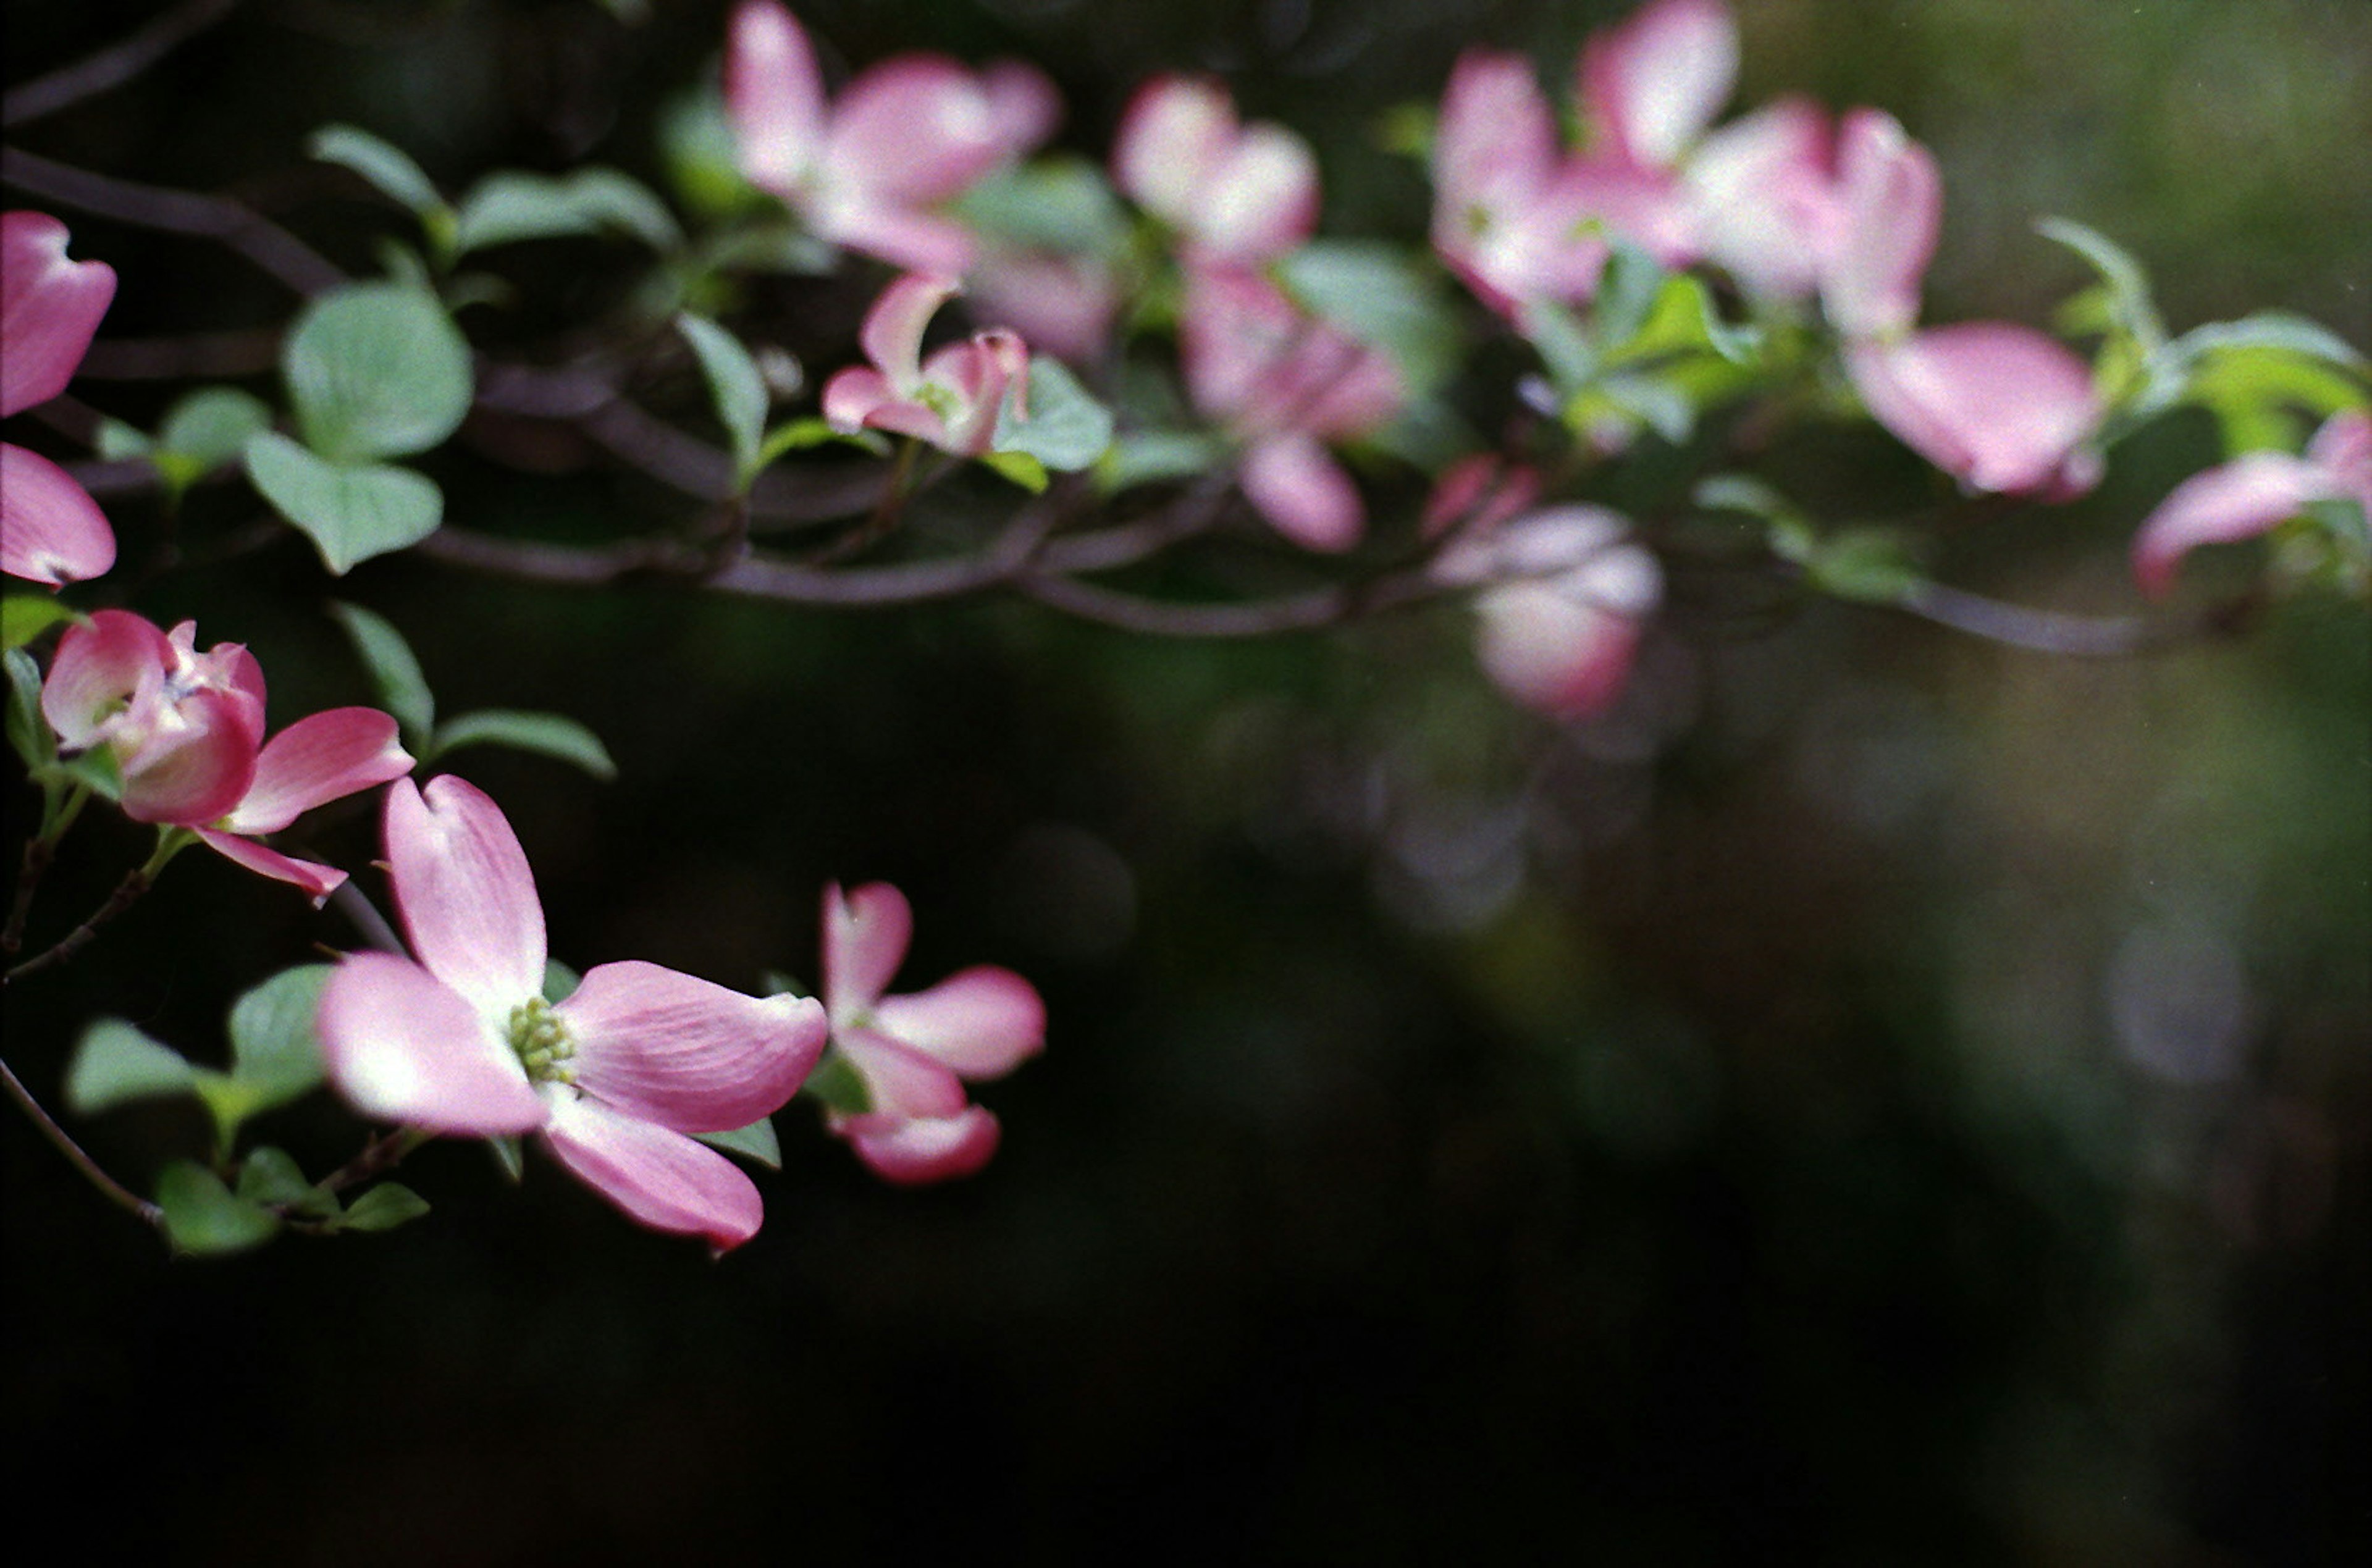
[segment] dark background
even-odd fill
[[[443,709],[546,707],[592,724],[622,764],[614,785],[514,753],[461,753],[525,839],[561,958],[645,958],[752,989],[769,968],[811,978],[822,883],[893,879],[918,911],[907,989],[978,960],[1023,970],[1052,1008],[1047,1054],[983,1095],[1007,1135],[983,1176],[921,1193],[883,1188],[794,1105],[762,1234],[725,1261],[631,1226],[535,1154],[517,1191],[470,1145],[432,1145],[404,1168],[436,1213],[404,1231],[178,1263],[6,1121],[6,1466],[17,1530],[202,1562],[464,1563],[753,1558],[2301,1563],[2352,1562],[2367,1543],[2366,1046],[2372,1038],[2372,643],[2360,612],[2299,604],[2237,640],[2102,667],[1994,650],[1901,619],[1683,576],[1619,711],[1562,729],[1506,707],[1472,670],[1458,609],[1239,647],[1132,640],[1004,600],[873,614],[729,605],[660,587],[594,597],[492,583],[397,557],[332,584],[297,540],[157,584],[137,608],[254,647],[273,679],[273,724],[368,692],[320,603],[335,595],[381,610],[418,645]],[[2053,212],[2101,227],[2142,257],[2174,326],[2277,306],[2372,343],[2360,235],[2372,231],[2372,8],[2348,0],[1748,4],[1743,105],[1787,89],[1889,107],[1943,159],[1948,211],[1927,315],[2041,319],[2084,274],[2027,224]],[[457,6],[285,0],[253,6],[133,87],[25,130],[25,147],[116,175],[238,192],[358,269],[399,220],[301,156],[312,126],[346,119],[390,137],[454,187],[486,168],[610,161],[657,180],[654,116],[714,62],[725,8],[675,4],[636,27],[586,1]],[[1133,83],[1155,68],[1205,66],[1320,143],[1331,231],[1422,234],[1423,183],[1370,134],[1392,104],[1430,99],[1465,42],[1532,49],[1555,82],[1606,5],[847,3],[798,7],[838,69],[915,46],[1037,59],[1066,91],[1069,145],[1099,156]],[[195,854],[76,966],[9,996],[9,1060],[51,1097],[82,1020],[110,1011],[209,1060],[231,997],[345,927],[282,889]],[[2123,612],[2130,528],[2178,477],[2215,459],[2213,428],[2187,414],[2143,432],[2084,505],[2017,513],[1950,544],[1947,575],[2021,601]],[[289,301],[222,252],[63,213],[124,280],[106,336],[272,324]],[[510,476],[462,446],[431,460],[457,523],[534,535],[665,520],[667,497],[595,469],[554,481]],[[501,257],[521,303],[472,319],[490,337],[624,285],[633,251],[550,245]],[[20,81],[117,37],[145,7],[10,0],[8,72]],[[1882,436],[1820,436],[1785,481],[1858,500],[1929,482]],[[192,1112],[160,1106],[76,1125],[136,1186],[204,1138]],[[96,904],[145,837],[93,817],[42,897],[47,920]],[[257,1126],[320,1170],[352,1152],[355,1121],[321,1097]],[[350,867],[374,853],[368,810],[324,811],[305,836]],[[185,530],[229,536],[257,507],[234,486],[193,498]],[[76,394],[122,418],[153,420],[169,389],[87,380]],[[154,538],[153,508],[110,506],[129,553]],[[1383,469],[1370,496],[1404,519],[1414,482]],[[988,481],[948,492],[955,509],[1005,504]]]

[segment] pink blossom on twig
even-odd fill
[[[48,401],[65,389],[114,294],[117,275],[105,262],[74,262],[65,256],[69,230],[46,214],[19,210],[0,215],[0,418]],[[52,587],[105,574],[115,560],[115,541],[110,527],[94,500],[54,462],[13,444],[0,443],[0,573]]]
[[[2317,502],[2354,500],[2372,516],[2372,412],[2354,408],[2332,415],[2314,436],[2304,458],[2273,452],[2251,452],[2192,476],[2170,493],[2142,524],[2132,547],[2133,568],[2143,591],[2154,598],[2169,593],[2184,556],[2202,544],[2235,542],[2264,534]]]

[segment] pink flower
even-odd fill
[[[1707,258],[1726,270],[1748,296],[1763,299],[1808,300],[1819,292],[1822,266],[1836,239],[1843,215],[1834,175],[1834,137],[1826,111],[1808,99],[1785,98],[1711,133],[1697,147],[1682,172],[1696,236]]]
[[[2276,452],[2252,452],[2192,476],[2176,488],[2144,522],[2133,544],[2134,571],[2145,594],[2160,598],[2169,592],[2184,555],[2201,544],[2233,542],[2260,536],[2319,501],[2355,500],[2372,516],[2372,412],[2355,408],[2333,414],[2315,436],[2304,459]]]
[[[253,840],[285,827],[303,811],[409,772],[413,760],[399,746],[396,721],[378,710],[353,706],[315,714],[263,741],[265,685],[260,665],[242,646],[222,643],[203,656],[194,650],[194,622],[182,622],[169,635],[131,611],[101,610],[64,635],[42,690],[41,710],[66,751],[109,747],[123,784],[119,804],[133,820],[191,829],[210,847],[250,870],[301,887],[319,902],[346,879],[343,871],[283,855]]]
[[[1213,79],[1169,75],[1156,78],[1139,89],[1122,120],[1111,156],[1114,181],[1122,191],[1178,231],[1199,259],[1254,264],[1281,256],[1308,239],[1316,226],[1319,199],[1317,161],[1305,140],[1269,122],[1240,125],[1227,87]]]
[[[1589,38],[1576,67],[1576,96],[1594,137],[1589,152],[1576,162],[1573,173],[1585,211],[1669,267],[1686,266],[1703,250],[1693,204],[1680,177],[1681,167],[1731,92],[1738,65],[1739,43],[1734,20],[1721,0],[1657,0],[1622,26]]]
[[[1262,275],[1233,267],[1190,267],[1180,331],[1184,377],[1194,403],[1205,416],[1223,423],[1243,443],[1238,478],[1250,502],[1285,537],[1309,550],[1337,552],[1355,544],[1365,529],[1364,505],[1350,478],[1326,449],[1326,444],[1372,434],[1397,415],[1406,397],[1401,374],[1388,356],[1301,310]]]
[[[1661,599],[1662,575],[1654,554],[1632,540],[1628,520],[1604,509],[1585,505],[1546,508],[1501,526],[1475,525],[1435,559],[1431,575],[1446,586],[1478,586],[1478,658],[1492,679],[1515,699],[1556,718],[1578,717],[1602,711],[1621,693],[1645,623]]]
[[[1076,366],[1092,364],[1105,353],[1122,300],[1110,267],[1101,256],[1014,247],[994,247],[984,251],[969,276],[973,318],[1010,329],[1039,353],[1050,354]]]
[[[1431,160],[1436,196],[1431,239],[1440,259],[1492,308],[1512,317],[1525,299],[1584,302],[1592,296],[1610,250],[1606,241],[1588,226],[1582,191],[1570,175],[1553,115],[1527,60],[1517,55],[1471,49],[1459,58],[1445,91]]]
[[[1829,320],[1846,340],[1844,367],[1875,420],[1922,455],[1973,489],[2064,500],[2097,483],[2100,461],[2084,447],[2102,415],[2088,367],[2056,340],[2020,325],[1986,321],[1914,331],[1922,278],[1935,250],[1940,221],[1940,181],[1932,157],[1883,112],[1862,109],[1847,115],[1841,129],[1838,183],[1841,216],[1820,285]]]
[[[920,993],[883,995],[906,953],[912,932],[911,906],[895,887],[875,882],[844,896],[836,884],[827,889],[823,900],[824,991],[834,1048],[865,1084],[870,1106],[864,1113],[833,1116],[831,1124],[875,1172],[894,1182],[921,1183],[973,1174],[992,1156],[1000,1129],[993,1113],[968,1101],[962,1081],[1000,1077],[1042,1048],[1045,1020],[1042,1001],[1026,979],[993,965],[970,967]]]
[[[68,230],[48,215],[20,210],[0,215],[0,418],[50,400],[64,390],[85,354],[117,286],[114,271],[102,262],[73,262],[65,257]],[[0,573],[52,587],[104,574],[115,561],[115,541],[106,518],[93,499],[57,465],[26,448],[0,442]]]
[[[546,930],[531,872],[515,833],[494,801],[461,779],[444,774],[422,790],[402,780],[387,796],[384,842],[398,909],[417,961],[369,951],[346,956],[323,991],[317,1017],[329,1080],[364,1115],[434,1132],[471,1137],[538,1133],[558,1161],[633,1219],[657,1230],[702,1236],[721,1251],[748,1240],[762,1225],[762,1202],[746,1174],[689,1134],[738,1130],[781,1108],[815,1063],[827,1034],[823,1009],[809,998],[755,999],[646,962],[617,962],[595,967],[564,1002],[545,1003]]]
[[[915,53],[886,60],[857,75],[829,105],[812,47],[792,14],[773,0],[747,0],[733,16],[726,64],[726,99],[746,178],[790,203],[820,237],[908,269],[958,275],[972,262],[975,241],[963,225],[936,210],[1045,138],[1060,115],[1054,89],[1041,74],[1018,63],[1001,62],[975,74],[946,56]]]
[[[1011,331],[991,330],[962,343],[943,347],[924,362],[920,354],[924,329],[941,305],[959,289],[948,278],[911,274],[894,280],[871,308],[860,331],[860,342],[873,365],[842,369],[828,383],[821,397],[825,418],[843,433],[870,428],[905,434],[961,456],[978,456],[991,449],[1000,413],[1009,394],[1017,404],[1026,396],[1029,350]]]

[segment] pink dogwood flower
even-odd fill
[[[1285,537],[1307,549],[1335,552],[1355,545],[1365,529],[1365,507],[1351,479],[1327,450],[1326,444],[1372,434],[1397,415],[1406,398],[1403,377],[1389,357],[1304,311],[1259,273],[1233,267],[1190,267],[1180,336],[1185,379],[1192,400],[1204,416],[1223,423],[1242,444],[1237,477],[1249,501]]]
[[[762,1223],[762,1201],[746,1174],[690,1134],[738,1130],[781,1108],[813,1067],[828,1032],[822,1007],[811,999],[779,996],[760,1000],[645,961],[598,965],[563,1003],[545,1002],[546,931],[531,872],[514,830],[490,797],[458,777],[439,775],[423,790],[402,780],[387,793],[384,842],[396,902],[414,958],[371,951],[346,956],[325,986],[316,1016],[329,1082],[364,1115],[431,1132],[467,1136],[537,1134],[555,1159],[631,1218],[656,1230],[700,1236],[721,1251],[750,1239]]]
[[[823,900],[824,995],[835,1050],[865,1085],[870,1107],[863,1113],[833,1115],[831,1124],[875,1173],[900,1183],[921,1183],[971,1175],[992,1156],[1001,1135],[994,1114],[969,1101],[962,1083],[1000,1077],[1042,1048],[1046,1016],[1041,997],[1026,979],[994,965],[968,967],[920,993],[884,995],[908,949],[912,930],[911,905],[894,886],[875,882],[844,895],[836,884],[827,889]]]
[[[1273,122],[1239,123],[1231,97],[1222,83],[1207,78],[1165,75],[1141,87],[1122,119],[1112,153],[1113,179],[1119,189],[1176,230],[1197,259],[1255,264],[1281,256],[1306,241],[1315,229],[1320,203],[1317,158],[1302,137]]]
[[[1758,300],[1805,301],[1817,296],[1826,259],[1836,243],[1843,214],[1835,181],[1835,135],[1826,110],[1808,99],[1780,99],[1714,132],[1702,140],[1682,171],[1695,233],[1705,258],[1723,268],[1745,294]]]
[[[1687,266],[1703,252],[1694,207],[1680,174],[1682,167],[1731,92],[1738,66],[1739,42],[1735,21],[1722,0],[1656,0],[1622,25],[1588,39],[1576,67],[1576,94],[1594,139],[1573,172],[1586,211],[1668,266]]]
[[[975,74],[950,58],[924,53],[902,54],[862,71],[829,103],[812,46],[796,18],[775,0],[747,0],[732,17],[725,73],[725,94],[744,174],[752,183],[785,199],[821,238],[907,269],[959,275],[972,263],[976,245],[969,229],[938,209],[1043,140],[1060,116],[1052,84],[1033,68],[1013,62],[998,62]]]
[[[1009,396],[1024,411],[1029,351],[1019,336],[1008,330],[989,330],[960,343],[946,345],[923,361],[920,347],[929,320],[959,286],[948,278],[910,274],[894,281],[875,302],[860,330],[860,342],[873,366],[846,367],[833,376],[821,395],[824,416],[834,428],[847,433],[870,427],[907,435],[961,456],[978,457],[991,449],[1001,412]]]
[[[2372,412],[2360,408],[2343,411],[2330,418],[2315,435],[2304,458],[2269,451],[2251,452],[2192,476],[2169,494],[2142,524],[2132,547],[2133,568],[2144,592],[2154,598],[2169,593],[2183,557],[2201,544],[2235,542],[2262,535],[2318,502],[2355,500],[2372,517]]]
[[[1831,323],[1845,338],[1844,368],[1875,420],[1929,460],[1974,490],[2068,499],[2098,482],[2100,459],[2084,446],[2103,414],[2087,366],[2054,339],[2012,322],[1973,322],[1916,331],[1921,281],[1936,245],[1941,212],[1940,180],[1931,155],[1908,138],[1898,122],[1879,110],[1859,110],[1846,115],[1840,134],[1838,185],[1843,216],[1822,278],[1822,298]]]
[[[65,389],[114,294],[117,275],[106,263],[68,261],[66,226],[43,213],[18,211],[0,215],[0,418],[48,401]],[[115,561],[115,538],[101,510],[84,489],[50,459],[12,444],[0,443],[0,573],[52,587],[104,574]]]
[[[255,840],[285,828],[305,810],[403,775],[414,763],[399,743],[397,721],[377,710],[355,705],[314,714],[264,740],[265,682],[260,665],[241,645],[221,643],[203,655],[194,651],[194,622],[183,622],[168,634],[134,613],[110,610],[97,612],[64,635],[42,690],[41,712],[67,752],[108,747],[122,780],[121,807],[133,820],[192,830],[200,842],[250,871],[297,886],[320,902],[346,878],[344,871],[282,854]]]
[[[1478,659],[1490,678],[1514,699],[1555,718],[1574,718],[1601,712],[1621,693],[1645,622],[1661,599],[1662,573],[1653,553],[1634,540],[1628,520],[1599,506],[1566,505],[1541,509],[1501,525],[1485,522],[1471,527],[1436,558],[1430,573],[1445,586],[1477,586]]]

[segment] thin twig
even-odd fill
[[[137,1196],[110,1175],[50,1116],[5,1061],[0,1061],[0,1073],[9,1095],[54,1147],[105,1197],[151,1226],[161,1224],[163,1216],[160,1207]]]
[[[355,1158],[314,1185],[331,1193],[374,1177],[395,1166],[409,1154],[433,1138],[434,1134],[416,1128],[401,1126],[374,1139]]]
[[[96,937],[98,931],[126,910],[154,884],[154,874],[145,866],[130,871],[104,904],[55,945],[0,973],[0,985],[6,985],[30,975],[66,963]]]
[[[229,199],[142,184],[92,173],[12,146],[0,148],[0,181],[52,203],[136,226],[212,239],[230,249],[296,293],[310,296],[344,282],[343,272],[300,239],[244,205]]]
[[[2238,630],[2256,611],[2253,598],[2221,607],[2191,620],[2157,621],[2136,617],[2090,617],[2013,605],[1937,583],[1922,581],[1906,589],[1894,603],[1904,611],[1944,626],[2003,645],[2057,656],[2089,658],[2118,658],[2158,651],[2209,635]]]
[[[272,370],[278,362],[283,329],[273,327],[169,336],[102,339],[93,342],[75,373],[82,378],[122,381],[209,379],[259,375]]]
[[[191,38],[223,20],[240,0],[191,0],[186,4],[157,17],[112,46],[17,87],[0,99],[0,128],[15,129],[131,81]]]
[[[1260,636],[1321,626],[1347,619],[1358,606],[1353,592],[1344,587],[1330,587],[1266,600],[1214,604],[1192,604],[1151,599],[1057,575],[1035,575],[1017,581],[1018,590],[1043,604],[1078,617],[1129,631],[1169,636],[1230,638]]]

